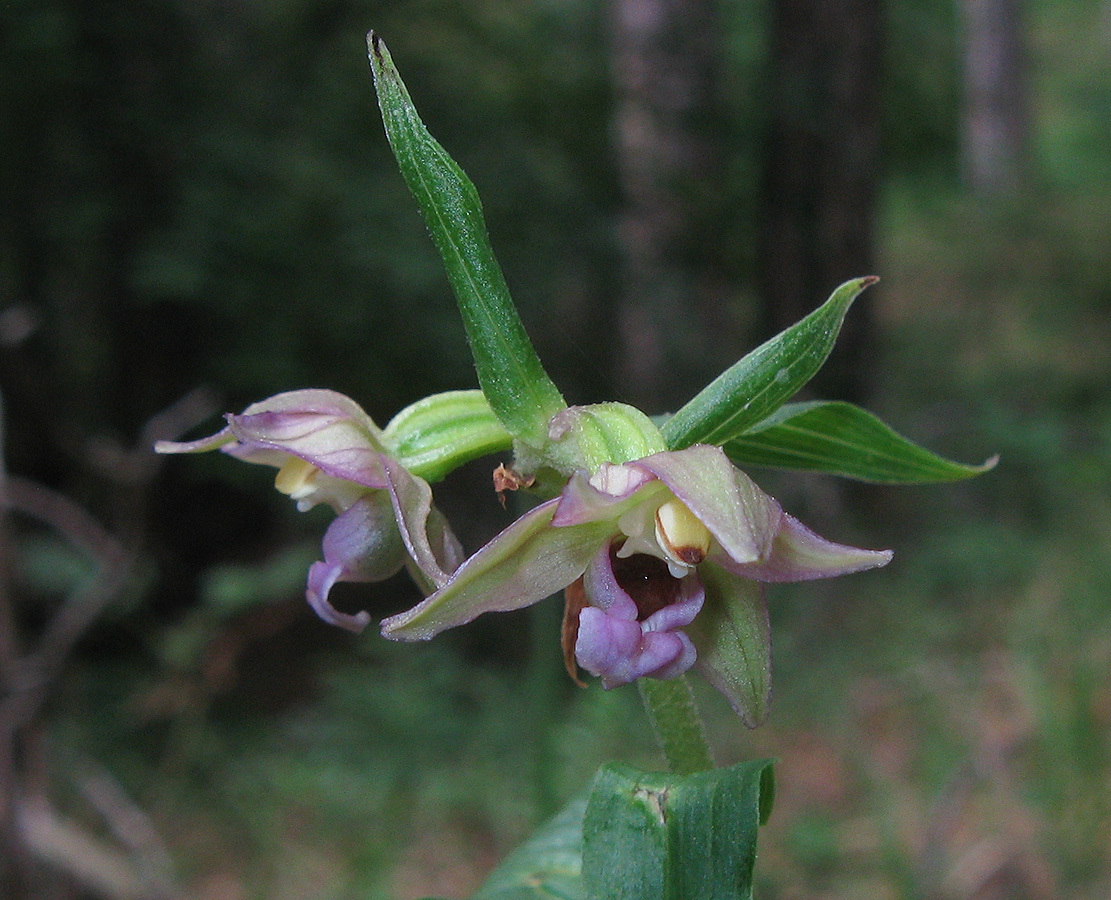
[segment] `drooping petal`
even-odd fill
[[[537,602],[567,586],[582,574],[598,547],[612,537],[613,525],[604,521],[560,528],[550,527],[559,499],[554,499],[536,507],[507,528],[459,567],[441,588],[412,609],[382,621],[382,632],[385,637],[400,640],[427,640],[446,629],[463,624],[486,612],[515,610]]]
[[[747,726],[754,727],[766,717],[771,691],[771,652],[770,627],[762,584],[735,576],[708,562],[699,568],[699,575],[707,594],[701,613],[685,630],[698,651],[696,669],[723,694]]]
[[[892,551],[869,550],[831,542],[818,535],[789,514],[784,514],[782,526],[773,540],[769,557],[756,563],[740,565],[729,559],[715,558],[716,562],[734,574],[764,582],[792,582],[839,576],[886,565],[893,556]]]
[[[783,513],[777,502],[762,491],[745,475],[735,468],[720,448],[707,445],[694,445],[683,450],[658,453],[631,464],[650,472],[666,485],[708,529],[726,554],[738,563],[752,562],[761,559],[768,553]]]
[[[381,461],[400,536],[417,570],[414,574],[419,585],[427,594],[442,587],[464,559],[464,553],[461,545],[444,518],[432,505],[432,491],[427,482],[410,474],[400,463],[388,456],[382,456]]]
[[[671,678],[681,674],[695,662],[695,647],[681,629],[695,619],[703,604],[704,592],[696,575],[674,580],[665,573],[667,602],[642,618],[642,603],[651,609],[659,599],[656,593],[659,585],[637,579],[636,586],[644,586],[649,595],[637,598],[624,588],[614,569],[611,545],[607,543],[599,549],[584,576],[584,590],[590,604],[579,612],[575,656],[580,666],[593,675],[600,676],[607,689],[631,682],[641,677]],[[665,572],[662,563],[656,563]]]
[[[354,615],[346,614],[335,609],[327,599],[331,588],[337,581],[360,582],[380,581],[399,571],[405,560],[405,548],[394,522],[394,512],[387,494],[375,492],[366,495],[331,523],[323,539],[324,560],[313,564],[309,570],[306,596],[310,605],[326,622],[357,632],[363,630],[371,618],[365,611]]]
[[[641,677],[673,678],[686,671],[695,662],[696,650],[687,635],[682,632],[644,632],[638,622],[615,618],[594,607],[586,607],[580,613],[575,655],[580,666],[591,674],[601,677],[603,686],[608,689],[631,683]]]

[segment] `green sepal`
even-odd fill
[[[994,467],[999,457],[992,457],[980,465],[963,464],[943,458],[903,437],[873,414],[850,403],[834,401],[787,404],[745,433],[726,442],[722,447],[734,462],[742,466],[754,465],[826,473],[869,482],[899,484],[915,484],[954,481],[981,475]]]
[[[743,900],[751,897],[758,827],[766,821],[775,791],[771,760],[760,760],[685,776],[644,772],[625,764],[611,763],[603,766],[594,778],[583,823],[582,876],[587,895],[594,900]]]
[[[839,287],[824,304],[809,315],[748,354],[719,376],[663,424],[662,431],[670,449],[679,449],[698,443],[722,445],[743,433],[772,414],[811,379],[828,357],[847,311],[858,295],[879,279],[869,276],[847,282]]]
[[[368,36],[368,54],[387,136],[395,157],[442,258],[461,313],[481,387],[498,419],[515,438],[535,446],[543,442],[549,418],[567,405],[545,371],[525,331],[489,241],[478,194],[472,182],[424,126],[381,38],[372,31]]]
[[[430,482],[438,481],[458,467],[481,456],[511,449],[512,438],[492,411],[483,393],[477,389],[439,393],[423,398],[400,411],[385,427],[382,438],[387,448],[410,472]]]
[[[763,586],[758,582],[732,576],[716,566],[704,566],[698,571],[707,595],[702,611],[685,630],[699,653],[695,669],[723,695],[748,728],[756,727],[766,718],[771,698],[771,632]]]

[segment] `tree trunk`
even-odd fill
[[[611,7],[615,96],[615,138],[623,204],[618,227],[622,262],[622,290],[616,313],[618,341],[614,375],[623,397],[652,411],[677,408],[698,386],[691,381],[710,377],[715,344],[723,354],[737,351],[721,334],[729,315],[721,300],[716,221],[722,205],[723,150],[720,141],[720,108],[717,94],[720,28],[713,0],[613,0]]]
[[[880,116],[881,100],[882,0],[775,0],[773,14],[769,91],[770,119],[761,204],[761,285],[768,333],[778,332],[809,313],[846,279],[874,273],[873,225],[881,155]],[[857,301],[844,326],[837,348],[816,382],[821,394],[862,403],[870,393],[874,354],[870,291]]]
[[[1014,193],[1021,185],[1026,165],[1029,123],[1025,41],[1021,0],[962,0],[964,31],[964,96],[962,138],[962,168],[966,182],[976,194],[995,195]]]

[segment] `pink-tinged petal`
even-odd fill
[[[821,537],[790,515],[784,514],[783,525],[776,535],[768,559],[748,565],[737,565],[730,560],[715,558],[716,562],[734,574],[764,582],[794,582],[839,576],[886,565],[893,556],[892,551],[869,550],[831,542]]]
[[[381,431],[373,421],[355,401],[345,395],[326,389],[303,389],[281,393],[250,405],[243,411],[242,416],[252,416],[265,413],[311,413],[336,420],[348,420],[362,431],[371,436],[375,442],[380,442]]]
[[[405,546],[417,569],[415,573],[419,585],[426,593],[430,593],[446,584],[450,576],[465,558],[462,547],[442,515],[432,505],[432,491],[427,482],[414,476],[394,459],[383,455],[381,461],[397,526]]]
[[[289,392],[252,405],[242,414],[228,416],[229,426],[237,441],[250,450],[280,451],[303,459],[330,476],[376,489],[385,489],[385,477],[378,462],[384,451],[380,438],[380,432],[369,417],[350,399],[331,391],[310,390]],[[252,462],[264,462],[264,457],[249,452],[238,456]]]
[[[364,610],[354,614],[344,613],[336,609],[328,600],[328,594],[343,572],[342,565],[329,565],[324,562],[314,562],[309,569],[306,596],[309,605],[324,622],[360,634],[371,621],[371,615]]]
[[[330,477],[374,489],[385,489],[385,478],[378,461],[384,450],[380,431],[370,417],[352,399],[333,391],[314,389],[286,392],[250,405],[240,414],[227,415],[228,426],[210,437],[190,442],[157,442],[155,449],[161,453],[191,453],[219,449],[247,462],[281,467],[291,455],[304,459]],[[331,503],[341,510],[350,504],[346,501]]]
[[[703,606],[705,594],[699,578],[692,573],[681,579],[680,595],[678,600],[656,611],[641,622],[644,632],[671,631],[683,628],[693,622]]]
[[[720,448],[707,445],[694,445],[682,450],[656,453],[630,465],[644,468],[660,479],[710,532],[724,552],[736,562],[745,563],[759,560],[767,554],[783,513],[776,501],[762,491],[746,476],[737,470]]]
[[[327,622],[354,631],[361,631],[371,619],[365,611],[355,615],[338,612],[328,601],[329,592],[337,581],[360,582],[380,581],[399,571],[405,560],[405,548],[395,525],[393,509],[386,494],[377,493],[366,496],[333,521],[326,532],[323,541],[324,561],[315,563],[310,567],[306,595],[310,606]]]
[[[618,583],[612,564],[610,542],[605,542],[598,550],[584,574],[583,587],[590,605],[603,611],[612,618],[633,622],[637,622],[639,611],[635,601]]]
[[[556,528],[606,520],[615,521],[626,511],[639,504],[648,502],[653,495],[663,496],[665,490],[650,473],[634,464],[614,465],[605,463],[593,477],[581,470],[573,475],[561,493],[559,505],[552,523]]]
[[[562,528],[550,527],[558,499],[539,505],[512,524],[459,567],[441,588],[412,609],[382,621],[382,632],[385,637],[398,640],[427,640],[446,629],[467,623],[482,613],[513,610],[533,604],[569,585],[583,573],[598,547],[612,538],[612,526],[609,522],[590,523]]]
[[[580,611],[575,650],[575,658],[580,666],[594,676],[604,678],[606,687],[612,686],[607,682],[613,678],[616,684],[628,683],[628,680],[619,680],[627,673],[642,638],[642,630],[635,618],[631,620],[610,614],[600,608],[588,606]]]
[[[712,564],[704,564],[698,571],[706,592],[706,601],[701,612],[686,630],[697,651],[696,669],[722,693],[747,726],[755,727],[766,717],[771,695],[771,652],[770,627],[762,584],[736,577]]]

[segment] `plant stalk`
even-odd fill
[[[685,775],[713,769],[715,765],[689,683],[685,677],[666,680],[640,678],[637,683],[646,709],[670,769],[675,774]]]

